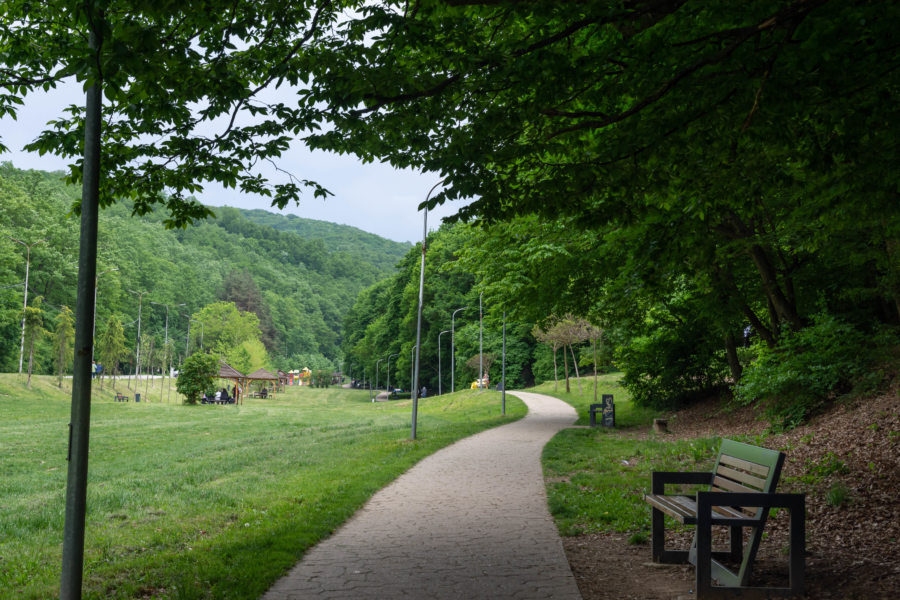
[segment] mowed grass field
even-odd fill
[[[243,406],[184,406],[173,402],[115,403],[108,383],[102,394],[96,387],[92,406],[85,560],[84,598],[257,598],[311,546],[349,518],[370,496],[428,454],[468,435],[522,417],[527,410],[519,400],[507,395],[507,417],[500,416],[500,393],[469,390],[419,401],[418,440],[410,441],[411,401],[371,403],[368,392],[359,390],[292,388],[270,400],[247,399]],[[57,388],[55,378],[34,377],[30,391],[18,375],[0,375],[0,598],[54,598],[58,593],[67,469],[66,457],[71,396]]]

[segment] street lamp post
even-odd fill
[[[416,336],[416,352],[414,364],[414,374],[411,398],[412,402],[411,439],[416,439],[418,400],[419,369],[421,350],[421,331],[424,296],[424,283],[427,237],[427,204],[433,191],[444,182],[441,180],[432,187],[426,195],[423,222],[422,254],[421,259],[418,301]]]
[[[502,395],[501,393],[502,400],[501,404],[502,408],[502,415],[506,416],[506,388],[505,384],[506,362],[506,313],[504,310],[503,317],[503,327],[502,364],[502,374],[501,379]]]
[[[479,380],[478,387],[483,389],[484,385],[483,356],[483,317],[482,300],[483,292],[481,292],[479,296],[479,323],[480,327],[479,338]]]
[[[95,338],[96,322],[97,289],[98,285],[99,276],[109,272],[118,271],[118,268],[111,268],[113,269],[108,269],[100,273],[95,276],[95,285],[93,302],[94,310],[92,328],[92,339],[91,354],[92,362],[94,359],[94,348],[96,344]]]
[[[415,369],[414,371],[415,363],[415,354],[418,344],[415,344],[411,349],[411,393],[413,393],[415,389],[414,386],[416,385],[415,378]]]
[[[30,244],[15,238],[8,236],[9,239],[26,247],[26,269],[24,289],[23,315],[22,320],[22,328],[19,363],[18,373],[22,374],[24,352],[25,330],[25,312],[27,308],[28,285],[30,266],[30,252],[32,247],[45,241],[45,237]]]
[[[451,317],[451,392],[455,392],[455,314],[467,308],[467,306],[464,306],[453,311]]]
[[[375,371],[376,377],[375,387],[376,393],[375,391],[376,396],[377,396],[379,373],[379,366],[380,362],[385,359],[381,358],[383,359],[378,359],[376,362],[376,367]],[[373,401],[374,403],[375,399],[373,396]]]
[[[441,372],[441,336],[445,333],[451,332],[450,330],[446,330],[439,333],[438,338],[438,395],[442,395]]]
[[[166,310],[165,327],[165,332],[164,345],[166,349],[165,352],[168,353],[168,319],[169,305],[166,304],[153,302],[151,300],[151,304],[164,306]],[[185,302],[174,306],[186,306]]]
[[[386,387],[387,387],[388,396],[389,398],[392,391],[390,385],[390,358],[398,356],[398,353],[395,353],[388,356],[387,361],[387,383]]]
[[[149,293],[149,291],[144,291],[138,292],[133,290],[129,290],[130,292],[138,295],[139,299],[139,310],[137,331],[136,344],[136,353],[135,376],[137,380],[139,380],[140,358],[141,330],[142,295]]]

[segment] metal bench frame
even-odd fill
[[[712,472],[653,472],[651,482],[651,494],[643,496],[652,507],[652,558],[657,563],[693,563],[696,567],[696,598],[768,598],[774,595],[801,595],[804,588],[805,552],[805,494],[774,493],[784,461],[784,453],[724,439]],[[789,587],[750,587],[749,580],[770,508],[784,508],[790,512],[790,530]],[[684,524],[697,526],[690,550],[665,550],[665,514]],[[713,491],[700,491],[694,496],[665,494],[666,484],[693,484],[710,485]],[[712,525],[729,527],[729,551],[722,552],[712,550]],[[733,571],[721,563],[722,558],[741,563],[737,572]],[[743,544],[743,527],[751,529],[747,545]],[[722,585],[713,585],[714,579]]]

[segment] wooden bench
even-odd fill
[[[122,394],[118,392],[116,392],[115,397],[115,401],[118,402],[128,402],[131,398]]]
[[[774,493],[784,461],[784,453],[725,439],[722,443],[713,470],[709,472],[652,472],[651,492],[643,499],[652,506],[652,559],[659,563],[693,563],[696,567],[696,594],[698,599],[717,598],[768,598],[774,595],[801,595],[804,589],[805,547],[805,494]],[[789,587],[749,587],[749,580],[770,508],[784,508],[790,512],[790,530]],[[689,550],[665,550],[665,514],[686,525],[696,525],[693,543]],[[721,552],[712,550],[712,525],[729,527],[729,551]],[[665,495],[665,486],[671,484],[709,486],[709,491],[700,491],[693,495]],[[740,565],[734,572],[721,563],[724,559]],[[743,542],[743,528],[749,528],[750,534],[747,543]]]

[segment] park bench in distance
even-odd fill
[[[127,402],[130,400],[130,396],[126,396],[119,392],[116,392],[115,397],[115,401],[118,402]]]
[[[652,559],[659,563],[693,563],[696,568],[696,593],[698,599],[719,598],[769,598],[775,595],[801,595],[804,589],[805,545],[805,494],[774,493],[784,461],[784,453],[725,439],[722,443],[713,470],[709,472],[652,472],[651,492],[643,499],[652,506]],[[790,530],[789,587],[750,587],[748,583],[770,507],[790,510]],[[668,515],[684,524],[697,526],[690,550],[665,550],[664,515]],[[730,550],[725,552],[712,551],[712,525],[729,527]],[[710,491],[700,491],[695,495],[665,495],[666,484],[709,485]],[[721,563],[724,558],[740,565],[736,573]],[[748,541],[744,545],[742,532],[745,527],[751,529]]]

